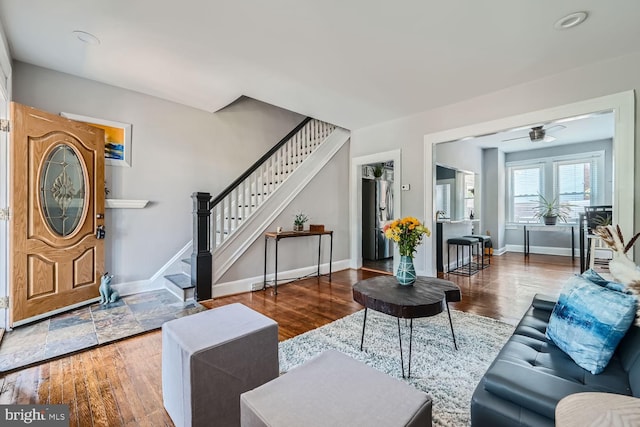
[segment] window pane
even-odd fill
[[[540,188],[540,168],[530,168],[528,169],[515,169],[513,172],[513,196],[538,195]]]
[[[40,179],[40,204],[45,221],[54,232],[63,237],[67,236],[74,232],[81,224],[80,220],[86,203],[84,170],[78,157],[71,147],[65,144],[61,144],[54,148],[44,162]]]
[[[578,163],[556,163],[557,171],[557,192],[560,203],[566,203],[571,205],[570,218],[577,219],[580,212],[584,212],[584,206],[590,206],[592,196],[591,179],[591,162],[580,162]]]
[[[534,209],[538,203],[541,184],[540,171],[541,167],[512,169],[512,191],[511,210],[512,216],[511,220],[514,222],[538,222],[534,217],[535,212]]]

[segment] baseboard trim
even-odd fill
[[[550,255],[559,256],[572,256],[571,252],[571,248],[550,247],[536,246],[529,246],[529,253],[536,254]],[[506,244],[506,252],[515,252],[524,253],[524,246],[520,245]]]
[[[126,296],[144,292],[148,292],[154,290],[165,289],[162,283],[155,283],[150,280],[140,280],[138,281],[126,282],[112,285],[112,288],[116,290],[122,296]]]
[[[505,254],[507,251],[506,247],[501,247],[503,248],[494,249],[492,255],[493,256],[499,256]]]
[[[212,289],[212,294],[213,298],[221,297],[236,294],[250,292],[258,289],[262,289],[263,279],[263,275],[260,275],[235,281],[220,283],[214,285]],[[278,272],[278,282],[290,280],[304,276],[314,274],[317,270],[317,265],[297,269]],[[332,263],[332,273],[342,270],[349,269],[350,260],[346,260],[336,261]],[[320,274],[328,274],[329,270],[329,263],[320,264]],[[273,281],[274,277],[273,273],[267,275],[267,281]]]

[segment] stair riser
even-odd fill
[[[170,281],[165,279],[165,288],[177,297],[183,301],[193,300],[195,297],[195,288],[192,288],[184,290],[174,284]]]

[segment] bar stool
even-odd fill
[[[489,263],[485,264],[484,259],[485,250],[492,247],[492,243],[491,236],[487,235],[468,235],[463,237],[476,238],[479,240],[482,250],[481,263],[479,268],[483,269],[489,267],[491,257],[491,253],[489,253],[488,258],[488,262]]]
[[[475,237],[465,237],[451,238],[447,240],[447,269],[449,269],[450,245],[456,245],[456,269],[447,272],[454,274],[470,276],[478,272],[477,268],[472,272],[472,266],[473,246],[479,245],[479,239]],[[469,256],[470,258],[468,263],[461,266],[459,264],[459,253],[461,248],[462,250],[463,263],[464,261],[464,248],[466,245],[469,249]],[[468,265],[468,271],[464,271],[464,267]]]

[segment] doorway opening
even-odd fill
[[[473,125],[432,134],[425,135],[425,165],[433,165],[435,161],[441,161],[439,152],[436,160],[436,144],[465,140],[474,135],[492,136],[506,131],[526,133],[508,138],[511,142],[528,144],[543,141],[535,137],[535,128],[549,126],[549,134],[555,132],[554,140],[558,139],[562,132],[567,133],[567,121],[572,121],[605,113],[613,113],[612,167],[611,176],[613,183],[611,198],[613,209],[613,223],[620,225],[622,229],[633,229],[634,217],[634,199],[625,195],[634,194],[634,150],[633,137],[635,125],[634,91],[629,91],[589,100]],[[507,249],[508,238],[507,233],[511,230],[506,227],[508,210],[506,197],[499,196],[506,191],[504,157],[496,148],[497,155],[492,157],[493,162],[484,162],[482,169],[485,176],[483,182],[499,182],[502,186],[496,198],[493,194],[495,202],[491,202],[491,192],[485,191],[480,198],[482,207],[481,230],[491,230],[499,250]],[[434,166],[425,175],[425,211],[435,213],[435,204],[427,201],[436,195]],[[489,212],[489,208],[494,208],[494,213]],[[436,252],[435,242],[432,251]],[[485,155],[482,160],[488,160]]]
[[[384,235],[384,226],[394,218],[394,208],[393,204],[394,194],[393,184],[394,178],[394,163],[392,159],[385,161],[363,165],[361,182],[362,188],[362,268],[368,270],[389,273],[393,273],[393,258],[394,246],[392,241]]]
[[[395,218],[402,217],[401,206],[401,179],[402,175],[401,160],[401,149],[375,153],[351,158],[350,186],[350,190],[352,197],[350,197],[350,228],[351,232],[350,247],[350,268],[359,269],[363,268],[362,235],[362,190],[363,167],[371,164],[393,162],[393,180],[392,185],[394,197],[393,198],[393,214]],[[397,268],[399,262],[398,251],[394,246],[393,254],[394,260],[392,272]]]

